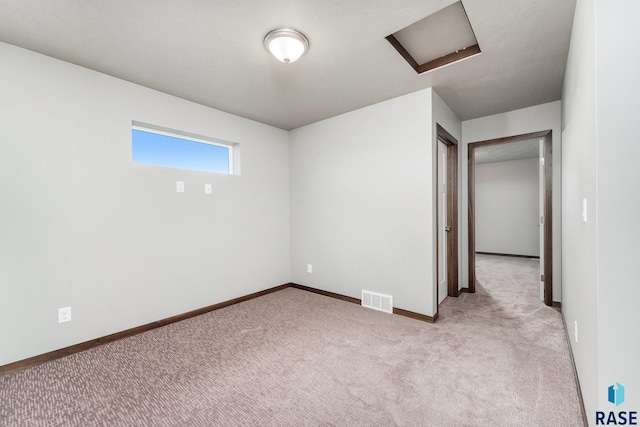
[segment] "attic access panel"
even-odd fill
[[[386,37],[386,38],[412,67],[420,74],[480,53],[481,51],[462,2],[458,1],[450,5]]]

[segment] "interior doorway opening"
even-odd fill
[[[469,277],[467,292],[475,292],[477,280],[476,273],[476,173],[476,149],[521,141],[525,141],[529,144],[535,144],[532,148],[537,151],[539,146],[542,157],[541,178],[541,190],[540,234],[541,296],[546,305],[553,306],[553,268],[552,235],[553,226],[552,221],[552,190],[553,186],[552,177],[553,166],[552,157],[552,130],[537,132],[490,140],[474,142],[468,145],[468,258]]]
[[[440,125],[436,124],[437,129],[436,148],[437,157],[436,166],[436,189],[437,193],[436,212],[436,276],[437,280],[436,295],[438,305],[448,296],[458,297],[459,292],[458,267],[458,166],[458,141]]]

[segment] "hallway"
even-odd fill
[[[471,370],[470,381],[491,390],[500,390],[491,398],[508,400],[506,407],[517,408],[517,411],[509,411],[504,414],[515,418],[497,420],[495,425],[582,426],[583,422],[575,379],[565,332],[560,312],[556,309],[547,306],[540,300],[537,278],[540,260],[534,259],[477,254],[476,260],[477,278],[477,292],[473,294],[463,293],[459,298],[448,298],[440,307],[438,324],[451,328],[464,343],[463,349],[470,350],[464,362]]]

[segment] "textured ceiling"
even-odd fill
[[[389,35],[451,4],[455,0],[263,0],[143,0],[121,1],[41,0],[0,0],[0,40],[202,104],[288,130],[431,86],[463,120],[480,117],[560,99],[575,4],[575,0],[463,0],[464,5],[482,50],[481,54],[419,76],[384,38]],[[310,51],[294,64],[279,63],[264,50],[261,40],[268,31],[279,26],[291,26],[304,32],[310,40]]]

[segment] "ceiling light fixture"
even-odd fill
[[[301,57],[309,48],[309,42],[305,35],[300,32],[290,28],[278,28],[267,33],[264,39],[264,46],[278,60],[285,63],[290,63],[295,61]]]

